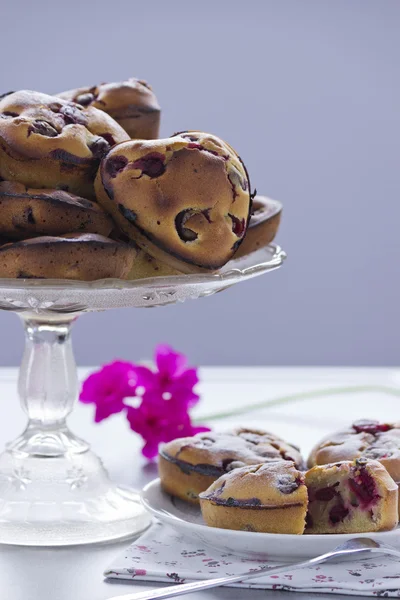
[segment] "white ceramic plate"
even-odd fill
[[[390,544],[395,547],[400,549],[400,529],[384,532],[368,534],[297,535],[279,534],[273,534],[228,530],[206,526],[202,518],[199,507],[184,502],[170,496],[162,490],[159,479],[155,479],[143,489],[141,497],[145,508],[160,521],[170,526],[180,533],[209,546],[238,555],[263,558],[278,558],[282,561],[314,556],[328,551],[346,540],[356,537],[371,537],[376,540]]]

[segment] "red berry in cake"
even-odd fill
[[[383,423],[379,423],[378,421],[374,420],[359,420],[354,422],[352,426],[354,430],[358,433],[364,432],[369,434],[375,435],[380,432],[385,432],[391,429],[392,427],[391,425]]]

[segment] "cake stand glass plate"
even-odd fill
[[[332,550],[338,545],[354,537],[371,537],[377,541],[389,544],[400,549],[400,527],[390,531],[374,533],[348,534],[293,535],[287,534],[274,534],[255,532],[230,530],[210,527],[205,524],[202,518],[199,506],[187,503],[171,496],[162,490],[160,479],[156,479],[144,487],[141,496],[142,502],[147,511],[160,521],[170,526],[182,535],[225,552],[253,558],[277,559],[281,562],[292,562],[296,559],[309,558]]]
[[[211,295],[238,283],[274,270],[282,264],[286,254],[277,246],[272,244],[237,260],[233,260],[217,273],[153,278],[131,281],[110,279],[92,282],[62,280],[0,279],[0,309],[19,313],[25,329],[25,348],[19,375],[18,390],[23,408],[29,418],[26,429],[18,439],[9,443],[0,457],[0,543],[52,546],[104,542],[133,536],[149,526],[151,518],[142,505],[137,492],[113,484],[100,460],[90,449],[88,444],[74,435],[67,426],[66,419],[72,409],[78,393],[78,382],[70,336],[71,326],[78,316],[85,312],[127,307],[155,307]]]

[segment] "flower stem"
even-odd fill
[[[202,416],[198,419],[195,419],[195,422],[199,420],[205,422],[219,420],[256,411],[262,409],[274,406],[289,404],[293,402],[311,399],[318,397],[327,397],[335,395],[341,395],[349,393],[360,393],[364,392],[385,393],[400,397],[400,389],[390,387],[381,385],[363,385],[359,386],[342,387],[332,388],[327,388],[305,392],[291,394],[274,398],[273,399],[246,405],[246,406],[231,410]]]

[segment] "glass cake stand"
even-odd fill
[[[100,460],[90,449],[88,444],[74,435],[67,426],[66,419],[73,407],[78,391],[78,382],[70,335],[71,324],[84,312],[126,307],[154,307],[207,296],[223,290],[232,285],[279,268],[286,256],[278,246],[272,244],[247,256],[229,263],[219,273],[154,278],[128,282],[110,279],[93,282],[81,282],[66,280],[22,280],[0,279],[0,309],[19,313],[25,330],[25,348],[19,374],[18,389],[22,406],[28,417],[26,429],[18,439],[9,443],[0,457],[0,543],[51,546],[104,542],[129,537],[140,532],[149,525],[150,518],[139,502],[137,492],[112,483]]]

